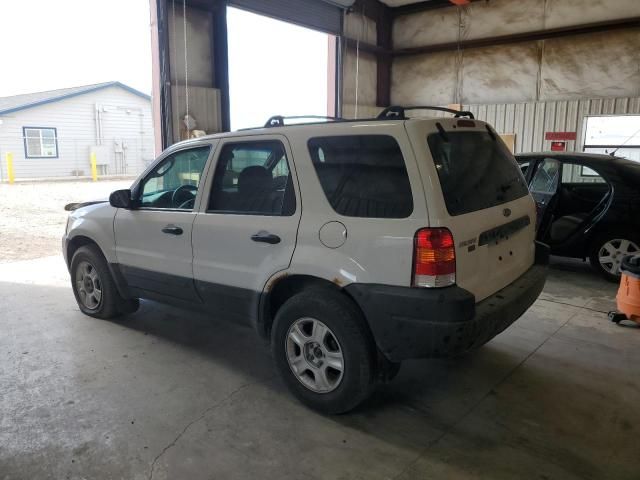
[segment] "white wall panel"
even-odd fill
[[[397,58],[393,63],[392,76],[391,99],[392,104],[407,105],[438,105],[456,103],[457,67],[455,53],[449,52],[444,52],[426,56],[417,57]]]

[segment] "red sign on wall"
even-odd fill
[[[550,141],[575,141],[577,137],[577,132],[545,132],[545,140]]]
[[[562,141],[555,141],[551,142],[551,151],[566,151],[566,142]]]

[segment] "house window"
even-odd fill
[[[25,149],[25,154],[26,158],[58,158],[57,132],[55,128],[27,127],[23,127],[23,133]]]
[[[616,115],[612,116],[591,116],[586,118],[586,127],[584,151],[590,153],[597,153],[613,155],[626,158],[630,160],[640,161],[640,115]],[[582,167],[581,175],[588,177],[592,177],[595,172],[587,167]]]

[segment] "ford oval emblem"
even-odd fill
[[[505,208],[504,210],[503,208],[503,214],[505,217],[509,217],[511,214],[512,213],[510,209],[509,208]]]

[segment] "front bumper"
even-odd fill
[[[62,250],[63,256],[65,263],[69,269],[70,263],[69,259],[67,258],[68,254],[69,239],[66,234],[62,237]]]
[[[503,331],[522,315],[535,301],[543,289],[547,274],[548,246],[537,242],[535,264],[519,278],[506,287],[476,304],[474,295],[462,288],[455,286],[438,289],[417,288],[355,283],[344,288],[356,301],[364,313],[379,349],[390,361],[398,361],[411,358],[450,357],[478,348]]]

